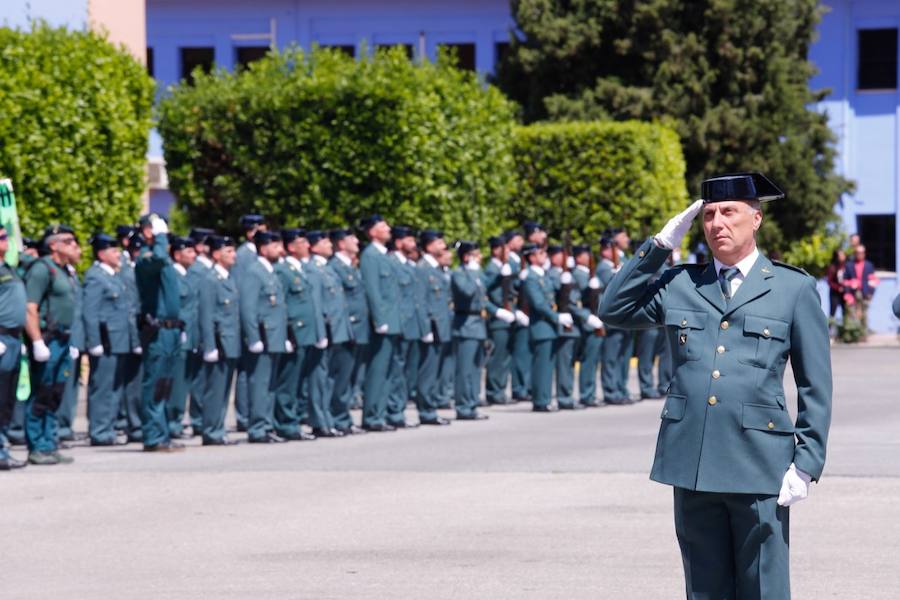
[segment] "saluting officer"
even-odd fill
[[[119,225],[116,229],[117,237],[122,249],[119,272],[119,276],[125,284],[129,301],[130,338],[128,342],[133,351],[124,357],[123,392],[122,401],[119,408],[116,429],[126,434],[129,442],[141,442],[143,438],[141,415],[141,405],[143,369],[142,347],[139,335],[138,326],[141,309],[135,274],[135,262],[143,243],[142,233],[129,225]]]
[[[424,309],[426,318],[426,330],[419,342],[419,366],[417,380],[417,407],[421,425],[431,425],[440,426],[449,425],[450,421],[438,415],[437,411],[442,403],[440,379],[442,358],[446,351],[445,346],[452,343],[452,337],[450,303],[450,287],[444,276],[438,257],[446,253],[446,245],[441,231],[430,229],[421,230],[419,239],[423,254],[417,265],[418,286],[420,302]]]
[[[507,241],[508,260],[514,277],[513,286],[515,323],[512,328],[511,387],[512,398],[516,402],[531,402],[531,354],[529,349],[530,339],[530,318],[528,314],[527,301],[521,292],[522,283],[527,275],[527,265],[520,254],[523,248],[524,240],[521,232],[517,230],[509,230],[504,235]]]
[[[460,265],[452,272],[451,285],[454,313],[452,325],[456,363],[455,391],[456,415],[457,420],[485,420],[490,417],[478,412],[481,383],[481,374],[484,363],[484,344],[487,337],[485,322],[488,307],[481,269],[481,253],[476,243],[469,241],[459,241],[457,245],[457,254]]]
[[[376,432],[395,431],[394,427],[386,422],[390,389],[389,377],[394,354],[398,351],[400,332],[399,291],[391,258],[387,256],[387,245],[391,238],[390,227],[381,216],[376,214],[363,220],[359,227],[369,236],[370,242],[361,255],[360,267],[370,311],[373,333],[370,343],[371,351],[365,374],[364,392],[363,429]]]
[[[332,344],[328,351],[329,371],[332,383],[330,410],[335,428],[345,435],[366,433],[363,429],[353,423],[350,412],[353,403],[354,387],[367,356],[371,325],[368,306],[360,272],[354,261],[359,255],[359,239],[350,229],[335,229],[329,235],[336,251],[328,263],[343,286],[352,333],[352,339],[342,344]]]
[[[602,291],[600,281],[591,271],[591,249],[589,245],[575,245],[572,249],[572,254],[575,264],[572,274],[581,296],[581,307],[587,311],[587,315],[580,323],[581,336],[578,354],[580,364],[579,375],[579,404],[588,407],[599,406],[596,396],[596,383],[600,352],[603,341],[603,323],[596,314],[599,309],[599,302]]]
[[[205,386],[202,353],[200,349],[200,337],[198,324],[192,349],[188,352],[185,370],[185,379],[188,387],[189,401],[189,414],[193,435],[198,436],[202,430],[202,399],[205,393]],[[187,281],[198,295],[200,288],[204,283],[208,274],[213,268],[213,263],[209,256],[210,252],[207,241],[208,237],[215,234],[214,230],[207,228],[193,228],[188,236],[194,243],[196,259],[187,270]]]
[[[553,284],[556,291],[556,300],[557,310],[570,313],[575,323],[567,327],[560,324],[557,330],[558,335],[554,347],[557,397],[557,408],[564,410],[575,410],[585,408],[580,403],[576,403],[574,391],[574,365],[576,349],[581,336],[581,325],[587,321],[590,312],[581,306],[581,294],[572,274],[567,269],[565,252],[561,246],[554,245],[547,248],[551,267],[550,265],[547,275]]]
[[[73,462],[73,458],[59,454],[56,435],[57,423],[56,412],[62,403],[67,381],[74,376],[79,352],[73,342],[79,316],[76,312],[78,287],[74,273],[68,267],[77,263],[81,255],[80,247],[72,229],[65,225],[52,225],[45,230],[44,243],[49,253],[37,260],[29,269],[26,275],[27,314],[25,329],[31,344],[31,377],[32,393],[27,404],[25,427],[29,453],[28,461],[33,464],[48,465]]]
[[[523,282],[522,291],[527,300],[531,321],[530,330],[531,351],[533,358],[531,375],[532,379],[531,393],[534,412],[554,412],[555,408],[551,406],[554,362],[554,346],[560,327],[574,327],[574,320],[569,312],[556,312],[555,297],[556,291],[553,283],[543,268],[547,261],[547,254],[544,249],[529,243],[523,249],[523,253],[529,262],[527,276]]]
[[[411,379],[413,373],[418,374],[419,354],[417,344],[421,341],[434,341],[424,308],[420,284],[415,264],[407,258],[407,254],[416,247],[416,241],[413,230],[409,226],[398,225],[391,228],[391,240],[392,250],[389,254],[399,292],[400,333],[390,372],[390,390],[388,399],[387,422],[395,428],[417,427],[412,423],[407,423],[404,415],[406,405],[412,397],[412,390],[416,388],[416,382]]]
[[[286,252],[285,259],[275,265],[275,271],[285,291],[288,327],[287,332],[292,351],[279,355],[275,375],[275,403],[274,420],[275,432],[281,437],[290,441],[313,440],[317,437],[302,431],[301,421],[310,411],[314,413],[323,409],[312,402],[313,406],[307,406],[301,403],[309,400],[310,388],[323,389],[327,381],[327,372],[323,363],[322,352],[328,345],[324,311],[322,305],[321,284],[314,272],[309,260],[309,244],[306,231],[298,228],[282,229],[282,243]]]
[[[198,319],[204,388],[200,404],[202,411],[200,420],[203,445],[218,446],[232,445],[238,443],[228,438],[225,426],[225,421],[232,380],[241,349],[240,318],[240,298],[237,285],[230,273],[236,261],[235,243],[233,238],[211,234],[205,239],[213,264],[213,268],[205,273],[198,287],[199,292]]]
[[[135,276],[141,304],[141,318],[139,322],[144,349],[141,410],[144,450],[150,452],[170,452],[183,450],[183,446],[171,440],[166,412],[166,408],[173,390],[173,377],[181,357],[182,336],[184,324],[180,319],[180,292],[179,277],[169,253],[168,225],[163,218],[155,214],[141,216],[139,223],[145,245],[140,249],[135,268]]]
[[[15,269],[4,261],[9,247],[9,235],[2,222],[0,224],[0,470],[9,470],[25,467],[26,462],[13,458],[6,448],[6,433],[9,426],[17,400],[17,387],[21,361],[21,337],[26,318],[26,295],[25,286]]]
[[[339,277],[327,263],[333,252],[332,243],[326,231],[314,231],[306,233],[312,255],[308,268],[314,272],[320,281],[321,299],[321,310],[323,314],[328,340],[326,348],[311,350],[319,355],[317,359],[324,373],[324,385],[311,400],[315,409],[310,412],[309,421],[313,434],[319,437],[340,437],[344,434],[337,430],[331,416],[332,393],[334,386],[334,373],[330,372],[329,349],[336,345],[342,346],[351,342],[353,334],[349,319],[349,314],[342,284]]]
[[[195,241],[189,237],[174,236],[171,241],[169,248],[174,268],[178,275],[180,309],[179,320],[183,323],[180,354],[173,377],[173,385],[167,408],[170,436],[177,439],[185,437],[183,420],[191,382],[188,372],[188,362],[199,346],[198,310],[199,298],[199,290],[194,284],[188,272],[196,261]]]
[[[513,286],[515,281],[512,268],[506,259],[506,241],[504,236],[489,237],[491,257],[485,268],[483,273],[490,317],[488,323],[488,332],[493,348],[486,362],[485,395],[488,403],[498,405],[509,404],[514,401],[506,394],[510,378],[512,342],[511,332],[515,321],[513,298]]]
[[[755,236],[762,222],[761,202],[784,197],[778,188],[759,173],[720,176],[703,182],[701,199],[670,220],[660,233],[646,242],[611,283],[602,301],[601,318],[618,326],[634,328],[664,327],[675,360],[675,376],[664,406],[651,479],[674,486],[675,529],[681,547],[688,598],[790,598],[788,560],[789,506],[807,496],[809,483],[820,478],[823,471],[830,420],[832,387],[829,332],[814,279],[796,267],[770,261],[757,250]],[[715,259],[707,265],[687,265],[667,270],[653,285],[649,281],[679,244],[697,214],[701,212],[704,234]],[[797,417],[793,421],[786,406],[782,377],[789,358],[798,388]]]
[[[87,350],[89,356],[90,370],[87,396],[90,445],[95,446],[112,446],[127,443],[126,439],[117,437],[115,426],[117,417],[123,402],[126,360],[137,347],[136,323],[132,318],[131,302],[126,284],[120,273],[121,253],[116,239],[102,232],[94,235],[90,241],[96,260],[86,273],[83,290],[83,317]]]
[[[240,217],[239,224],[245,240],[238,248],[236,262],[231,272],[231,277],[238,282],[242,281],[242,270],[251,265],[256,263],[257,255],[257,248],[253,241],[256,232],[268,230],[263,216],[256,214],[247,214]],[[242,347],[242,355],[237,365],[237,377],[235,385],[235,412],[238,431],[247,431],[249,420],[249,399],[247,383],[247,366],[251,359],[251,354],[246,347]]]

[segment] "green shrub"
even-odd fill
[[[145,156],[151,120],[153,85],[143,66],[124,49],[115,47],[101,34],[68,30],[36,23],[32,33],[0,27],[0,176],[13,179],[23,233],[38,237],[49,222],[68,222],[84,240],[96,229],[111,230],[116,224],[133,222],[141,207],[141,196],[145,188]]]
[[[809,236],[791,244],[789,246],[783,257],[784,262],[803,268],[810,274],[817,278],[824,276],[834,251],[843,246],[844,236],[838,231],[823,230],[816,232]]]
[[[625,227],[632,237],[640,239],[656,233],[668,219],[688,204],[684,177],[685,165],[677,133],[664,125],[635,122],[570,122],[566,123],[541,123],[517,128],[514,137],[514,156],[518,180],[518,188],[514,200],[505,207],[504,217],[507,224],[514,224],[526,219],[538,220],[546,227],[551,237],[562,240],[567,234],[574,240],[596,241],[603,230],[612,227]]]
[[[356,60],[334,50],[292,48],[263,59],[238,72],[195,73],[194,83],[174,86],[160,104],[158,113],[170,185],[191,222],[234,232],[241,213],[261,212],[278,226],[332,227],[354,222],[360,217],[377,210],[390,220],[418,226],[440,226],[450,235],[482,238],[499,230],[498,214],[512,194],[514,176],[512,157],[513,106],[495,88],[483,85],[473,74],[455,69],[446,55],[435,63],[412,64],[401,49],[377,52],[375,56]]]

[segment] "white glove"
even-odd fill
[[[604,325],[601,319],[595,315],[589,315],[587,319],[587,324],[589,328],[596,329],[601,329]]]
[[[99,357],[103,355],[103,348],[102,344],[100,344],[88,349],[88,354],[93,357]]]
[[[601,285],[600,280],[596,277],[591,277],[588,283],[588,287],[595,290],[600,289]]]
[[[45,362],[49,360],[50,356],[50,352],[44,341],[40,339],[32,343],[32,345],[34,360],[38,362]]]
[[[565,285],[569,285],[573,282],[573,278],[570,272],[565,271],[560,275],[560,280],[561,284]]]
[[[132,349],[132,354],[139,355],[139,356],[142,355],[142,349],[141,345],[136,347]]]
[[[515,318],[518,324],[523,327],[528,327],[530,324],[530,317],[520,310],[515,310]]]
[[[294,347],[290,340],[285,340],[285,351],[288,353],[293,353],[294,351]]]
[[[469,260],[466,264],[466,269],[474,271],[476,271],[481,269],[481,265],[479,261],[472,259],[473,260]]]
[[[568,256],[566,260],[566,268],[569,269],[574,269],[576,265],[574,256]]]
[[[527,268],[523,268],[519,273],[518,278],[522,281],[526,280],[528,276],[528,270]]]
[[[503,276],[508,276],[512,275],[512,270],[511,266],[507,263],[504,263],[500,269],[500,275]]]
[[[505,323],[511,323],[516,320],[516,316],[510,311],[502,308],[498,308],[494,316]]]
[[[326,349],[328,346],[328,341],[327,337],[324,337],[320,339],[315,343],[315,347],[318,349]]]
[[[256,354],[262,353],[264,349],[264,345],[262,341],[258,340],[248,346],[249,352]]]
[[[794,464],[792,463],[784,476],[777,502],[779,506],[788,507],[803,499],[807,498],[811,476],[803,471],[796,468]]]
[[[182,344],[186,344],[188,340],[188,337],[186,332],[182,331],[180,335],[180,343]]]
[[[574,322],[571,313],[558,313],[558,318],[559,324],[563,326],[564,328],[568,328],[572,327]]]
[[[422,343],[430,344],[434,342],[434,337],[433,332],[430,332],[421,338]]]
[[[690,227],[693,220],[703,207],[703,200],[697,200],[686,209],[671,219],[655,237],[656,243],[661,247],[670,250],[680,246],[683,239]]]
[[[205,362],[212,363],[219,361],[219,352],[217,348],[212,350],[204,353],[203,355],[203,359]]]
[[[1,356],[6,353],[7,347],[1,340],[0,343],[0,356]]]
[[[150,217],[151,231],[153,235],[165,234],[169,233],[168,225],[163,219],[155,215]]]
[[[76,360],[78,359],[80,355],[80,351],[76,348],[70,345],[69,350],[69,354],[72,360]]]
[[[385,334],[387,333],[389,328],[388,324],[383,324],[376,327],[375,332],[379,334]]]

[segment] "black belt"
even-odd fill
[[[176,319],[163,319],[158,321],[159,327],[167,329],[184,329],[185,325],[186,325],[184,321]]]
[[[23,327],[9,328],[4,327],[0,327],[0,335],[5,335],[13,337],[19,337],[23,331]]]

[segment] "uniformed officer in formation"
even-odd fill
[[[143,374],[143,350],[138,333],[138,325],[140,317],[140,297],[138,292],[134,268],[140,250],[143,245],[142,233],[129,225],[119,225],[116,230],[122,250],[119,274],[125,284],[129,301],[129,330],[133,332],[133,337],[128,340],[133,349],[131,353],[124,357],[124,392],[118,415],[116,429],[126,435],[128,442],[141,442],[143,438],[141,414],[141,390]]]
[[[194,316],[195,324],[191,346],[186,356],[185,373],[186,394],[188,401],[188,408],[192,435],[199,435],[202,429],[202,398],[204,394],[205,383],[203,377],[203,362],[200,347],[199,316],[196,311]],[[204,283],[208,274],[213,267],[207,238],[215,233],[211,228],[192,228],[188,236],[193,241],[196,259],[188,268],[186,275],[188,284],[199,299],[199,290]]]
[[[188,273],[197,260],[196,243],[193,238],[174,236],[170,244],[170,253],[174,268],[178,275],[180,309],[178,318],[183,324],[180,352],[173,375],[172,391],[167,406],[167,415],[170,436],[175,440],[185,437],[183,420],[194,373],[188,372],[188,363],[197,351],[199,343],[198,316],[199,292]]]
[[[488,416],[477,411],[481,389],[481,374],[484,364],[484,343],[487,337],[485,319],[487,315],[488,304],[481,267],[482,256],[476,243],[469,241],[459,241],[456,247],[459,265],[453,272],[451,282],[453,313],[452,329],[454,340],[454,353],[456,361],[455,396],[456,420],[486,420]]]
[[[576,245],[571,248],[575,267],[571,272],[579,291],[581,304],[585,317],[580,322],[580,340],[577,352],[579,366],[578,387],[578,403],[586,408],[599,406],[596,391],[596,385],[600,354],[603,342],[604,325],[597,315],[602,287],[592,268],[592,254],[590,245]]]
[[[513,269],[509,262],[506,238],[502,235],[489,238],[491,257],[484,269],[484,280],[490,315],[488,322],[488,333],[492,350],[486,362],[485,387],[486,402],[491,405],[511,404],[514,400],[506,393],[509,386],[512,361],[513,339],[512,332],[515,321],[513,289],[514,281]]]
[[[12,419],[17,399],[17,388],[20,371],[22,347],[21,338],[26,318],[26,295],[25,286],[16,270],[5,262],[5,256],[9,247],[9,233],[0,222],[0,470],[10,470],[24,467],[26,462],[12,457],[8,451],[6,434]]]
[[[557,330],[558,335],[554,349],[555,361],[557,409],[565,410],[573,410],[586,408],[575,400],[575,354],[581,338],[581,326],[586,323],[589,315],[588,309],[582,306],[581,291],[567,265],[567,258],[565,250],[561,245],[548,246],[550,266],[548,276],[553,284],[556,296],[555,305],[559,311],[569,313],[575,322],[568,326],[560,324]]]
[[[426,319],[425,333],[419,342],[419,364],[417,384],[417,406],[421,425],[449,426],[449,421],[437,413],[443,402],[442,370],[447,353],[447,345],[452,343],[450,303],[450,286],[444,275],[440,259],[446,254],[447,248],[442,232],[434,229],[424,229],[419,236],[419,243],[423,252],[417,266],[420,300]]]
[[[232,270],[232,276],[238,281],[242,280],[241,273],[244,268],[255,263],[257,256],[257,249],[253,240],[257,231],[263,231],[267,229],[264,218],[257,214],[248,214],[240,217],[239,225],[245,240],[238,248],[236,263]],[[247,431],[249,420],[249,401],[247,377],[247,364],[251,359],[251,354],[246,347],[242,345],[242,355],[237,367],[237,380],[235,386],[235,408],[238,431]]]

